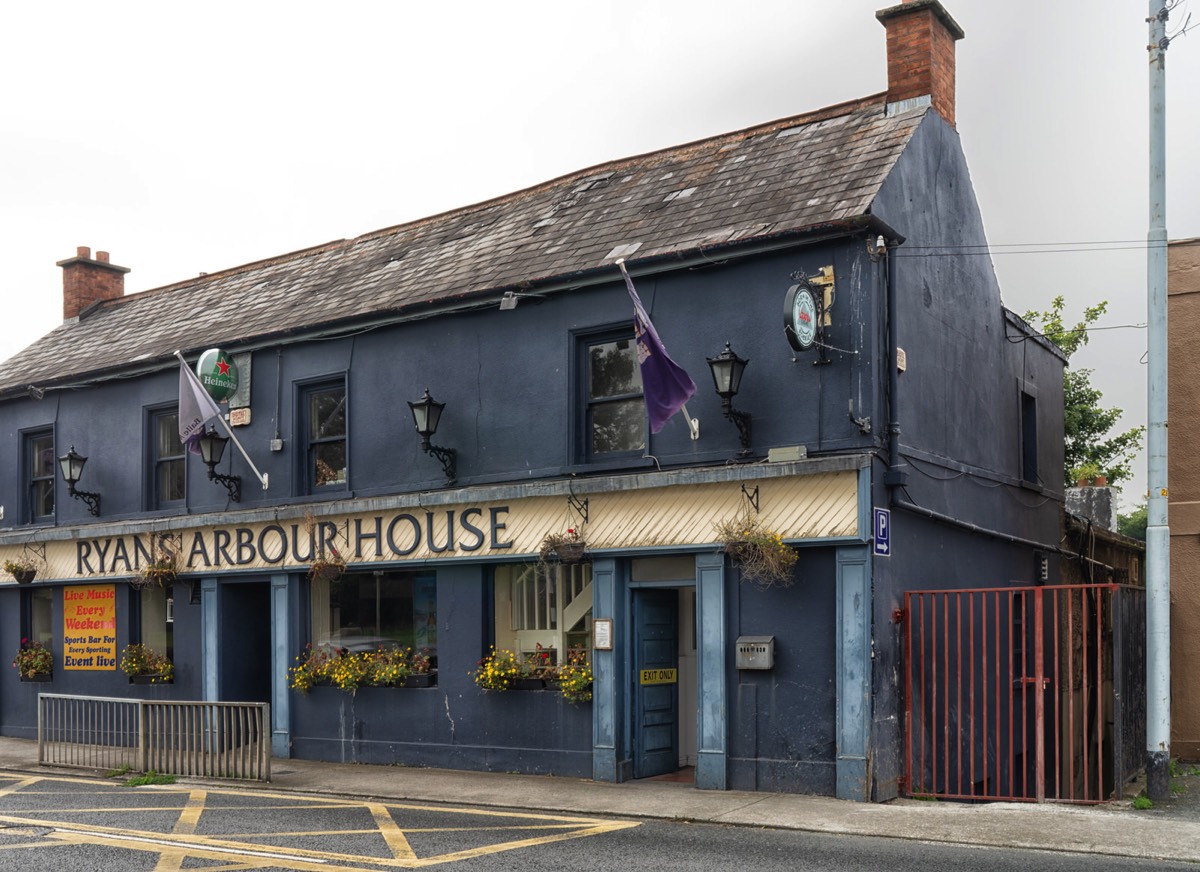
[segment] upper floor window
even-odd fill
[[[150,422],[152,450],[151,455],[153,490],[153,507],[158,508],[181,503],[185,496],[186,467],[184,447],[179,437],[178,412],[173,408],[152,412]]]
[[[26,434],[24,440],[26,481],[28,489],[28,520],[32,522],[45,521],[53,518],[55,509],[55,471],[56,465],[53,434],[50,429]]]
[[[346,412],[347,398],[344,380],[309,386],[303,389],[301,406],[303,417],[301,430],[306,436],[306,460],[305,477],[308,492],[314,493],[324,489],[345,489],[348,482],[347,421]]]
[[[1023,481],[1031,483],[1040,483],[1038,464],[1037,394],[1027,387],[1021,391],[1020,397],[1021,453],[1021,477]]]
[[[642,452],[645,447],[645,412],[642,383],[635,339],[630,332],[626,335],[588,338],[583,349],[586,386],[586,402],[584,434],[587,459],[597,459],[621,453]]]

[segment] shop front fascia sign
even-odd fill
[[[159,523],[154,531],[46,542],[47,580],[123,578],[135,575],[163,550],[162,536],[171,538],[169,550],[178,556],[178,572],[191,575],[232,571],[304,572],[312,561],[335,550],[351,567],[394,562],[481,559],[534,560],[546,535],[577,528],[591,552],[670,547],[715,546],[715,523],[744,511],[744,498],[738,482],[718,484],[698,484],[589,494],[589,520],[583,524],[564,496],[531,496],[505,501],[394,508],[376,512],[328,514],[307,522],[303,517],[237,523],[235,515],[229,523],[176,529],[164,534]],[[787,541],[860,535],[855,471],[779,478],[761,483],[761,516]]]

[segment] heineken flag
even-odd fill
[[[198,440],[204,434],[206,425],[220,414],[220,409],[217,404],[201,385],[185,364],[181,362],[179,381],[178,419],[180,440],[192,454],[200,454]]]
[[[631,278],[622,263],[618,262],[635,310],[634,323],[638,356],[643,386],[643,392],[652,433],[658,433],[669,418],[679,411],[696,390],[696,386],[688,374],[669,357],[640,300]]]

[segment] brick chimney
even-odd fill
[[[63,319],[67,320],[78,317],[81,312],[97,302],[122,298],[124,292],[124,275],[131,269],[114,265],[109,262],[109,252],[96,251],[96,257],[92,260],[90,247],[78,247],[76,256],[55,263],[63,269]]]
[[[899,5],[880,10],[875,15],[886,28],[888,74],[888,111],[901,111],[915,106],[929,103],[951,126],[955,126],[955,42],[965,34],[938,0],[906,0]]]

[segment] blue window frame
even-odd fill
[[[642,383],[635,339],[631,329],[617,332],[579,337],[578,352],[580,356],[582,421],[581,460],[593,461],[626,456],[641,456],[646,447],[646,422]]]
[[[315,494],[333,490],[344,490],[348,488],[348,457],[347,394],[345,378],[306,385],[301,388],[299,404],[301,419],[298,429],[305,441],[303,480],[306,492]]]
[[[178,411],[175,406],[150,411],[149,417],[149,479],[151,483],[151,493],[150,508],[167,508],[184,505],[186,496],[186,453],[179,436]]]
[[[53,431],[49,428],[23,434],[23,461],[27,503],[26,520],[30,523],[53,521],[55,510],[55,474],[56,464]]]

